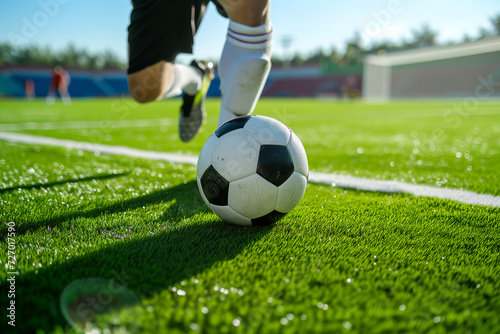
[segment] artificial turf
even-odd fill
[[[128,298],[113,292],[117,289],[99,287],[95,293],[111,290],[115,308],[103,313],[88,305],[83,311],[103,314],[100,321],[113,331],[182,333],[191,332],[216,333],[308,333],[312,332],[405,333],[422,332],[499,333],[500,285],[500,209],[400,194],[371,193],[310,184],[299,206],[272,227],[246,228],[225,224],[207,209],[197,191],[195,167],[43,146],[0,142],[0,200],[3,222],[15,222],[17,267],[16,292],[16,328],[8,327],[5,316],[1,328],[22,333],[75,331],[64,316],[78,305],[78,295],[69,288],[91,281],[120,283]],[[256,112],[281,119],[297,133],[305,145],[312,170],[407,181],[498,194],[500,134],[498,104],[484,104],[465,117],[459,127],[446,119],[452,103],[434,102],[407,102],[379,105],[309,100],[263,100]],[[141,106],[122,100],[76,101],[70,106],[47,107],[39,102],[1,101],[0,114],[4,123],[100,120],[104,125],[93,129],[28,130],[18,132],[162,151],[197,154],[215,125],[216,101],[208,101],[209,120],[204,132],[187,146],[177,141],[176,124],[136,128],[120,128],[107,125],[103,120],[175,118],[179,100]],[[0,227],[2,266],[6,266],[7,225]],[[7,305],[7,269],[0,273],[2,289],[1,306]],[[119,115],[112,103],[130,106]]]
[[[359,176],[462,189],[500,196],[500,101],[490,100],[472,107],[462,101],[405,101],[386,104],[366,104],[358,102],[337,102],[328,100],[294,99],[262,99],[255,113],[270,116],[283,122],[299,135],[307,151],[312,170]],[[69,107],[58,105],[49,107],[42,102],[4,102],[0,112],[0,117],[5,123],[28,122],[95,121],[99,125],[94,128],[16,131],[30,134],[115,145],[121,145],[150,150],[183,153],[197,155],[206,139],[216,129],[219,100],[208,100],[207,107],[209,118],[203,132],[188,144],[180,144],[177,132],[177,117],[180,101],[173,99],[146,105],[140,105],[124,98],[119,99],[79,101]],[[112,121],[131,121],[140,119],[158,120],[155,127],[116,127]]]

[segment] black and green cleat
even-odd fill
[[[184,142],[190,142],[199,131],[206,117],[206,113],[204,104],[206,95],[210,85],[211,81],[214,77],[214,71],[212,62],[200,61],[193,61],[190,65],[202,72],[202,85],[200,91],[194,95],[184,94],[179,120],[179,133],[180,139]]]

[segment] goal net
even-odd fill
[[[500,38],[496,37],[467,43],[445,46],[433,47],[397,52],[384,55],[372,55],[365,57],[363,75],[363,98],[367,100],[383,100],[403,98],[452,98],[474,96],[479,94],[490,97],[500,97]]]

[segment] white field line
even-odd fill
[[[23,134],[0,132],[0,139],[13,142],[63,147],[84,151],[104,153],[105,154],[118,155],[155,160],[159,160],[177,163],[196,165],[198,157],[178,154],[142,150],[121,146],[107,145],[69,140]]]
[[[410,184],[397,181],[376,180],[358,177],[333,174],[311,172],[309,176],[309,182],[365,191],[391,193],[407,193],[417,196],[432,197],[452,200],[468,204],[489,206],[494,207],[500,207],[500,196],[496,196],[485,194],[479,194],[474,192],[447,188],[440,188],[431,186]],[[29,144],[33,144],[63,147],[79,150],[86,151],[154,160],[158,160],[191,165],[196,165],[198,157],[194,156],[134,149],[129,147],[98,144],[46,137],[23,134],[0,132],[0,140]]]
[[[123,128],[166,126],[175,124],[175,120],[168,118],[162,118],[158,119],[148,119],[126,120],[114,120],[92,121],[74,121],[52,122],[38,122],[16,123],[6,123],[0,124],[0,131],[12,131],[35,130],[47,130],[72,129],[107,128],[105,129],[114,128]]]
[[[348,175],[327,174],[310,172],[309,181],[314,183],[338,186],[342,188],[347,188],[366,191],[390,193],[407,193],[416,196],[432,197],[452,200],[468,204],[475,204],[496,207],[500,207],[500,197],[487,194],[480,194],[470,191],[456,189],[436,187],[424,185],[411,184],[398,181],[382,180],[377,180],[359,177],[347,176]]]

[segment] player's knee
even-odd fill
[[[137,90],[132,90],[130,94],[133,99],[137,102],[142,104],[154,101],[159,99],[160,97],[161,96],[156,96],[153,94],[143,92],[142,89],[135,89]]]
[[[134,100],[140,103],[145,103],[157,100],[161,97],[161,91],[160,87],[148,87],[143,85],[143,81],[141,77],[134,76],[128,76],[128,83],[130,95]]]
[[[162,62],[153,65],[145,69],[128,75],[128,84],[131,97],[139,103],[145,103],[157,100],[162,98],[170,82],[173,70],[173,65]]]
[[[227,13],[230,19],[238,23],[250,26],[257,26],[261,25],[265,23],[269,20],[270,0],[237,1],[227,0],[219,0],[219,2]]]

